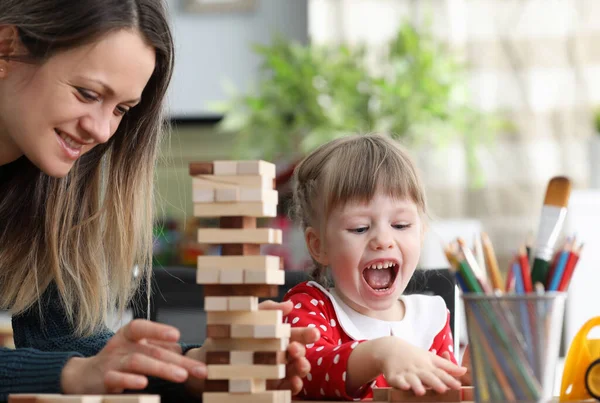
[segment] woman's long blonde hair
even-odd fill
[[[292,180],[293,202],[292,217],[303,230],[311,226],[322,233],[328,216],[335,208],[343,206],[349,202],[369,202],[379,190],[389,196],[401,199],[408,198],[415,203],[424,218],[427,213],[427,205],[423,186],[414,163],[406,151],[396,142],[381,134],[365,134],[341,137],[325,144],[316,149],[296,166]],[[313,259],[315,268],[311,276],[319,282],[327,286],[326,269]]]
[[[43,174],[24,157],[0,168],[0,307],[17,314],[33,307],[51,283],[55,283],[67,316],[78,335],[87,335],[105,325],[108,313],[116,308],[122,313],[142,279],[151,274],[154,170],[160,141],[165,130],[162,103],[172,74],[173,62],[173,43],[163,0],[1,0],[0,5],[0,25],[9,24],[17,27],[21,40],[30,53],[26,56],[31,62],[42,63],[57,52],[90,42],[111,31],[122,29],[137,29],[156,51],[156,68],[143,92],[140,104],[126,114],[114,136],[106,143],[97,146],[80,158],[66,177],[58,179]],[[132,275],[137,266],[138,276]]]

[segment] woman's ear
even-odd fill
[[[325,250],[324,243],[321,239],[318,231],[312,227],[307,227],[305,231],[305,241],[309,252],[313,259],[323,266],[328,266],[328,259],[327,254]]]

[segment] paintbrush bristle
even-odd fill
[[[566,177],[562,176],[554,177],[549,181],[544,201],[544,205],[548,205],[560,207],[567,207],[570,195],[571,189],[571,184],[570,180]]]

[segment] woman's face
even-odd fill
[[[49,176],[64,177],[78,158],[98,144],[107,142],[115,132],[125,113],[139,102],[143,91],[155,67],[155,50],[148,45],[137,31],[120,30],[108,34],[93,43],[58,53],[40,65],[15,62],[8,63],[4,74],[0,79],[0,150],[0,165],[24,155]]]

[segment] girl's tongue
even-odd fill
[[[363,271],[363,276],[370,287],[376,290],[382,290],[391,287],[393,280],[393,268],[375,269],[370,269],[370,268]]]

